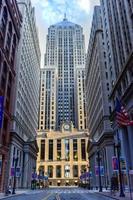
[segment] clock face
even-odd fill
[[[71,127],[67,124],[65,124],[64,127],[65,130],[67,130]]]

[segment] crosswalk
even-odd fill
[[[73,189],[62,189],[56,188],[58,189],[44,189],[43,191],[50,193],[59,193],[57,194],[66,193],[89,193],[89,190],[85,189],[77,189],[79,188]]]
[[[44,193],[45,192],[46,193],[59,194],[63,194],[66,193],[64,194],[71,193],[92,193],[92,192],[86,189],[77,188],[71,189],[73,188],[68,189],[70,188],[65,189],[63,188],[44,188],[46,189],[37,190],[27,191],[26,194],[35,194]]]
[[[37,194],[42,193],[57,194],[71,194],[69,193],[75,194],[73,193],[79,194],[94,193],[99,191],[97,190],[91,190],[80,188],[44,188],[46,189],[31,190],[27,191],[26,194]],[[107,190],[104,191],[107,192]]]

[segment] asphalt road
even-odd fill
[[[82,189],[78,188],[72,189],[67,189],[61,188],[63,189],[49,189],[42,191],[44,190],[36,191],[29,191],[28,193],[19,195],[17,196],[15,196],[11,197],[5,199],[7,200],[102,200],[111,200],[111,198],[102,196],[98,194],[96,194],[92,192],[91,193],[87,190]]]

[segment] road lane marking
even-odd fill
[[[58,193],[56,195],[56,200],[61,200],[61,199]]]
[[[53,195],[53,193],[52,193],[48,194],[44,199],[41,200],[49,200],[47,199]]]

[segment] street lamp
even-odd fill
[[[120,139],[117,144],[115,146],[117,150],[118,164],[119,177],[120,185],[120,195],[118,196],[122,197],[125,197],[124,190],[123,192],[122,178],[121,166],[120,161],[120,152],[121,146]]]
[[[12,194],[15,194],[16,184],[16,172],[18,160],[18,157],[14,158],[13,159],[15,163],[14,172],[14,176],[13,187]]]
[[[99,192],[102,192],[101,177],[100,163],[101,159],[100,155],[100,151],[98,149],[97,154],[97,158],[98,166],[98,170],[99,174],[98,172],[99,178]]]
[[[88,174],[89,172],[88,176],[89,174],[88,180],[89,184],[88,182],[88,190],[90,190],[90,166],[88,166]]]

